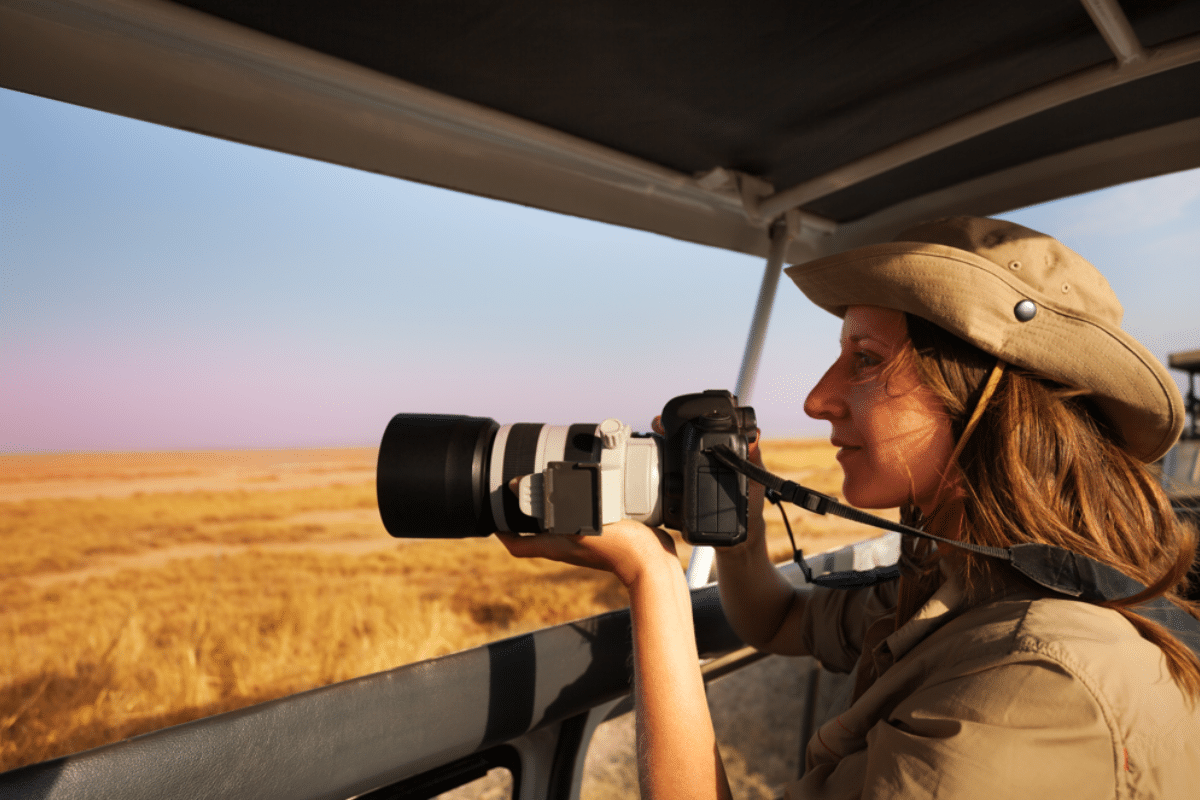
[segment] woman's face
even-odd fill
[[[841,354],[810,393],[804,405],[807,415],[832,422],[832,443],[840,448],[836,456],[844,471],[843,494],[848,503],[863,508],[894,508],[911,500],[928,516],[937,504],[943,474],[954,445],[948,417],[931,390],[921,384],[911,361],[897,369],[884,369],[902,350],[908,338],[903,312],[871,306],[851,306],[845,316],[840,340]]]

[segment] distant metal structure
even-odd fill
[[[1168,355],[1168,363],[1171,368],[1184,372],[1188,375],[1188,393],[1185,399],[1185,406],[1188,417],[1182,436],[1186,440],[1200,438],[1200,396],[1197,391],[1196,379],[1200,372],[1200,350],[1193,350]]]
[[[1163,458],[1159,464],[1163,486],[1170,497],[1176,513],[1200,527],[1200,397],[1197,392],[1197,377],[1200,373],[1200,349],[1170,354],[1168,358],[1168,366],[1188,374],[1188,391],[1185,401],[1187,419],[1180,440]],[[1193,570],[1189,598],[1200,602],[1200,571]]]
[[[1168,355],[1168,365],[1187,374],[1189,387],[1185,402],[1187,418],[1180,441],[1162,458],[1161,465],[1163,485],[1178,509],[1190,514],[1200,522],[1200,397],[1197,392],[1197,377],[1200,373],[1200,349]]]

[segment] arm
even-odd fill
[[[786,655],[807,655],[800,633],[805,606],[809,591],[796,589],[780,573],[768,556],[765,532],[763,486],[751,481],[747,541],[734,547],[716,548],[718,585],[722,606],[735,632],[748,644],[764,651]],[[762,464],[757,442],[750,448],[750,461]]]
[[[633,624],[635,692],[640,784],[643,797],[658,800],[669,798],[729,798],[730,792],[715,739],[695,643],[690,594],[677,561],[645,570],[629,586]]]
[[[702,798],[730,798],[729,790],[717,748],[700,669],[693,628],[690,595],[670,537],[629,519],[605,527],[602,536],[498,536],[512,554],[522,557],[543,557],[613,572],[629,590],[633,628],[635,697],[638,729],[639,772],[642,794],[648,800],[696,800]]]

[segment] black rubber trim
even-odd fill
[[[583,736],[586,729],[588,714],[584,713],[564,720],[560,726],[548,784],[547,800],[570,800],[573,786],[576,762],[581,755],[581,747],[583,743]]]
[[[505,519],[509,530],[515,532],[540,532],[543,528],[537,519],[522,512],[516,495],[504,488],[514,478],[533,473],[536,466],[537,444],[540,433],[544,425],[540,423],[516,423],[511,426],[504,448],[502,475],[502,496]]]
[[[536,681],[532,679],[537,674],[537,657],[533,636],[514,637],[487,645],[489,660],[489,697],[487,723],[483,739],[484,746],[503,742],[529,729],[534,706]],[[514,676],[529,676],[529,680],[514,680]]]
[[[574,424],[569,427],[561,461],[577,463],[599,463],[601,459],[602,447],[602,441],[595,435],[598,425],[594,424]]]

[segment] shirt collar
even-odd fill
[[[914,615],[910,620],[883,640],[894,660],[900,658],[935,629],[949,620],[962,604],[964,597],[964,593],[957,574],[945,575],[946,571],[943,566],[944,581],[931,597]]]

